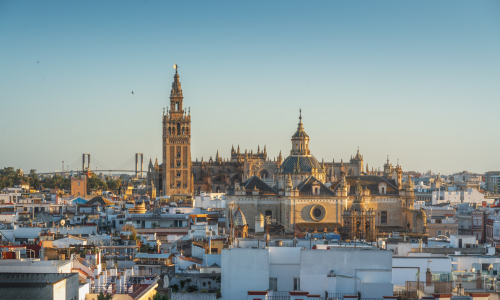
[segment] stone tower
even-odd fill
[[[163,166],[162,170],[163,174],[163,188],[162,195],[169,196],[179,194],[192,194],[191,153],[191,126],[190,113],[183,109],[183,95],[176,64],[174,67],[176,70],[170,96],[170,108],[163,116]]]

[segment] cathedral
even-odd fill
[[[249,223],[240,225],[248,226],[250,233],[255,231],[257,222],[261,222],[263,215],[270,222],[282,228],[283,233],[310,232],[341,232],[348,238],[362,238],[368,240],[374,240],[380,232],[404,232],[409,235],[422,236],[426,234],[426,219],[424,211],[413,209],[414,195],[412,181],[408,180],[403,184],[403,172],[401,167],[391,165],[388,160],[384,167],[383,172],[364,168],[363,156],[358,152],[348,161],[332,162],[318,161],[310,151],[310,139],[305,131],[301,111],[297,128],[291,139],[291,153],[284,159],[281,153],[272,159],[268,155],[265,146],[255,152],[232,147],[230,159],[220,158],[218,150],[214,158],[191,161],[191,113],[183,108],[183,95],[177,68],[170,96],[170,110],[163,114],[163,164],[150,160],[147,174],[148,190],[151,196],[156,195],[168,196],[182,194],[198,194],[202,192],[226,193],[226,216],[230,217],[226,224],[227,230],[232,226],[231,217],[237,213],[243,216],[238,219],[245,219]]]

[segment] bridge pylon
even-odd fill
[[[136,153],[135,158],[135,172],[136,178],[139,178],[139,173],[140,173],[142,177],[143,167],[143,153]],[[139,167],[139,156],[140,158],[140,170]]]
[[[84,171],[90,171],[90,154],[88,153],[84,153],[82,156],[82,175]],[[85,167],[85,159],[87,156],[87,167]]]

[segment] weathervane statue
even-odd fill
[[[175,62],[173,66],[173,67],[176,71],[176,75],[177,74],[178,66]]]

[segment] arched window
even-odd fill
[[[172,133],[172,128],[170,127],[169,126],[168,131],[169,135],[173,134]]]
[[[177,171],[177,175],[176,173],[177,177],[181,177],[181,172],[179,171]]]
[[[182,131],[183,136],[185,133],[185,128],[183,126]]]
[[[175,105],[175,110],[179,110],[179,102],[176,102]]]
[[[181,124],[179,123],[177,123],[177,134],[180,135],[181,133]]]
[[[221,189],[220,186],[217,186],[216,189],[216,193],[220,193]]]
[[[387,224],[388,222],[387,215],[387,211],[382,211],[380,215],[380,223],[383,224]]]
[[[201,192],[201,186],[198,186],[197,191],[199,195]]]
[[[267,170],[261,170],[260,173],[260,178],[263,179],[263,180],[268,178],[269,176],[269,174]]]
[[[272,211],[270,210],[266,210],[265,213],[265,217],[266,217],[270,216],[268,217],[272,218]]]

